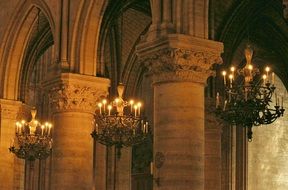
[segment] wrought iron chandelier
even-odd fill
[[[16,140],[13,140],[9,149],[13,153],[19,158],[31,161],[38,159],[42,160],[47,158],[50,154],[52,147],[52,141],[51,132],[52,124],[47,122],[43,124],[36,120],[35,118],[37,111],[33,108],[31,111],[32,118],[30,122],[24,120],[16,122]]]
[[[117,88],[119,97],[115,98],[110,104],[105,98],[99,104],[98,102],[99,112],[95,116],[95,120],[94,129],[91,134],[94,139],[100,143],[107,146],[115,146],[117,150],[117,155],[119,159],[121,155],[121,148],[125,146],[125,147],[129,147],[135,145],[143,143],[149,135],[149,126],[147,121],[141,117],[141,110],[142,104],[139,102],[136,103],[134,100],[127,101],[123,99],[124,85],[120,83]]]
[[[274,84],[275,80],[275,76],[273,72],[271,74],[270,68],[266,67],[262,77],[258,69],[253,67],[252,62],[253,51],[249,45],[245,50],[246,64],[244,68],[240,69],[233,67],[230,68],[230,75],[225,71],[222,72],[225,90],[224,89],[222,105],[220,105],[220,96],[217,92],[216,99],[217,114],[224,120],[233,125],[245,127],[247,128],[247,137],[249,141],[252,141],[252,126],[264,125],[273,123],[278,117],[282,116],[285,110],[283,107],[283,97],[277,96],[275,90],[276,88]],[[276,103],[277,104],[273,106],[269,104],[272,102],[272,97],[275,97]],[[280,97],[281,99],[281,105],[280,102]]]

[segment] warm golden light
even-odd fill
[[[227,72],[225,71],[223,71],[222,74],[224,76],[226,76]]]
[[[253,70],[253,65],[249,64],[248,67],[249,70]]]
[[[148,122],[145,123],[145,121],[142,117],[141,110],[145,103],[131,99],[127,101],[123,98],[124,86],[123,84],[119,84],[118,89],[118,96],[111,102],[107,98],[106,106],[107,106],[105,111],[105,104],[102,108],[99,109],[98,115],[96,112],[95,117],[94,128],[91,135],[95,140],[104,145],[109,146],[114,145],[117,150],[117,157],[120,158],[120,151],[123,146],[129,147],[142,142],[148,137],[149,129]],[[104,104],[103,100],[100,101]]]
[[[231,67],[231,71],[234,72],[235,71],[235,67]]]
[[[233,75],[231,73],[229,76],[230,81],[231,80],[233,79]]]
[[[38,159],[43,159],[47,158],[50,154],[52,146],[52,139],[51,132],[52,124],[48,122],[41,124],[41,122],[35,119],[36,114],[37,110],[33,108],[31,112],[32,119],[28,122],[24,120],[20,121],[22,122],[17,121],[15,124],[15,138],[17,142],[16,144],[12,143],[9,149],[11,152],[15,154],[18,158],[25,159],[33,160]],[[14,138],[13,141],[14,143]]]
[[[140,107],[142,106],[141,102],[138,102],[137,106]]]
[[[270,70],[269,66],[268,68],[267,66],[265,69],[266,72],[269,72]]]
[[[105,99],[101,102],[105,105],[107,102],[107,100]]]

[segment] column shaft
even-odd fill
[[[165,190],[173,190],[177,189],[186,190],[204,190],[204,147],[205,143],[204,130],[204,86],[208,77],[212,75],[211,66],[216,63],[221,63],[220,53],[222,50],[222,44],[182,35],[169,35],[165,40],[144,43],[137,47],[142,62],[148,67],[148,71],[153,75],[154,97],[154,174],[154,189]]]
[[[92,145],[92,139],[90,135],[92,127],[91,124],[94,118],[92,114],[85,113],[69,112],[57,113],[59,114],[54,115],[54,120],[55,130],[53,134],[54,143],[53,144],[53,167],[52,180],[53,178],[52,189],[60,189],[91,189],[92,185],[93,152]]]
[[[21,102],[9,100],[0,99],[0,189],[19,189],[24,182],[23,178],[24,172],[24,161],[17,158],[14,154],[10,153],[8,149],[11,145],[12,140],[15,138],[15,123],[18,115],[21,110],[22,105]]]
[[[93,140],[90,134],[93,128],[94,114],[96,109],[97,103],[101,97],[105,97],[107,95],[107,91],[109,84],[109,80],[95,77],[68,73],[63,73],[51,83],[46,84],[50,95],[50,104],[52,109],[54,126],[53,135],[52,169],[51,189],[55,190],[70,189],[77,189],[90,190],[95,188],[95,181],[93,168],[96,164],[93,157]],[[105,180],[106,173],[101,172],[96,172],[97,174],[98,181]],[[95,189],[104,189],[104,183],[98,183],[99,187]],[[95,156],[103,154],[103,153],[98,154],[96,151]]]
[[[203,86],[189,82],[180,82],[176,83],[164,83],[154,85],[154,100],[155,104],[154,111],[155,128],[154,135],[154,155],[158,152],[163,152],[166,160],[163,166],[155,173],[160,179],[160,186],[155,188],[158,189],[172,190],[177,189],[189,190],[194,189],[203,189],[204,183],[204,104],[203,100],[204,96],[203,91]]]

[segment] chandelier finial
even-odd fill
[[[117,87],[118,94],[121,99],[123,96],[124,91],[125,87],[122,83],[119,83]]]
[[[246,48],[245,49],[245,56],[247,64],[247,66],[251,65],[252,63],[253,50],[249,44],[248,44]]]

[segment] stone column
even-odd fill
[[[52,105],[53,121],[54,126],[53,133],[52,171],[51,189],[55,190],[70,189],[80,189],[91,190],[94,185],[93,181],[93,140],[90,135],[92,128],[92,124],[97,103],[101,97],[105,97],[107,95],[108,89],[110,83],[108,79],[69,73],[65,73],[47,85],[46,83],[48,89],[50,89],[50,104]],[[105,177],[105,173],[97,175],[97,177]]]
[[[221,63],[220,53],[223,51],[222,43],[201,39],[183,35],[169,35],[165,38],[151,42],[142,43],[138,48],[138,53],[141,62],[145,64],[153,75],[154,97],[154,179],[160,183],[154,183],[154,189],[164,190],[173,190],[177,189],[186,190],[204,190],[204,86],[208,77],[214,73],[210,69],[214,63]]]
[[[221,164],[221,141],[222,129],[223,121],[221,121],[221,119],[216,116],[215,111],[215,99],[209,98],[205,98],[205,186],[204,190],[221,190],[221,173],[222,175],[221,169],[222,171]]]
[[[8,149],[11,144],[11,140],[15,138],[15,123],[19,115],[23,116],[22,111],[23,113],[23,105],[21,102],[12,100],[0,99],[0,157],[0,189],[19,189],[23,187],[24,181],[24,161],[17,158],[14,154],[10,153]],[[25,120],[27,118],[24,116]]]

